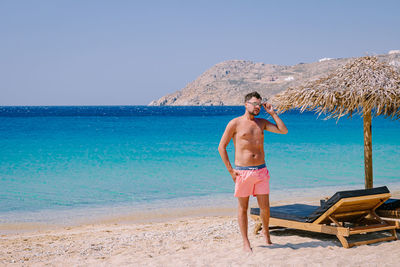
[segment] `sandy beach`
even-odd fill
[[[232,214],[227,216],[201,216],[194,214],[188,217],[172,218],[167,218],[163,221],[134,222],[110,221],[99,223],[61,227],[51,229],[27,230],[18,233],[2,234],[0,238],[0,265],[5,266],[398,266],[398,251],[400,251],[400,241],[385,242],[346,249],[342,247],[340,243],[335,236],[289,229],[271,230],[272,246],[266,246],[262,236],[252,234],[254,223],[249,217],[249,236],[253,249],[253,254],[249,255],[242,252],[241,240],[234,209],[225,212]],[[396,198],[400,195],[397,191],[392,193]],[[306,203],[314,202],[308,199]]]
[[[160,223],[91,225],[67,228],[42,232],[35,232],[2,236],[0,244],[0,264],[6,266],[150,266],[398,266],[398,251],[400,251],[400,241],[388,242],[362,246],[349,249],[342,248],[336,237],[327,235],[291,230],[280,230],[272,231],[271,235],[274,245],[269,247],[265,246],[262,236],[250,233],[250,239],[254,251],[252,255],[247,255],[241,251],[241,243],[236,218],[223,216],[225,217],[204,217],[170,221],[165,223]],[[251,221],[250,227],[254,226]]]

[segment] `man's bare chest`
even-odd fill
[[[264,135],[263,131],[260,125],[259,125],[255,123],[251,123],[253,124],[249,124],[238,127],[236,134],[236,138],[240,140],[255,141],[262,140]]]

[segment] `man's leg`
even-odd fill
[[[265,195],[257,195],[257,199],[260,210],[260,216],[262,221],[263,227],[263,232],[266,242],[267,245],[271,245],[272,243],[270,239],[269,228],[270,209],[269,200],[269,195],[267,194],[263,194]]]
[[[248,221],[247,214],[249,199],[249,197],[238,197],[238,204],[239,202],[238,211],[238,221],[243,241],[243,247],[244,251],[248,252],[252,252],[248,238]]]

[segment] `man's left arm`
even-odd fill
[[[274,124],[268,121],[266,121],[265,127],[264,129],[271,132],[282,134],[287,134],[288,132],[288,130],[286,126],[276,113],[273,108],[271,104],[267,103],[266,102],[263,106],[267,113],[271,115],[271,116],[274,120],[276,124]]]

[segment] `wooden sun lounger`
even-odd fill
[[[397,229],[400,229],[400,199],[389,199],[376,210],[376,212],[383,220],[392,222],[395,224]]]
[[[270,210],[270,225],[280,227],[297,229],[322,233],[336,235],[344,248],[349,248],[355,246],[385,241],[397,240],[396,230],[396,225],[389,221],[384,221],[376,214],[375,210],[391,196],[387,187],[379,187],[379,188],[360,190],[344,191],[338,192],[327,201],[325,205],[320,207],[300,204],[272,207]],[[389,231],[390,236],[370,239],[365,241],[353,242],[348,242],[347,238],[352,235],[358,234],[378,232],[379,231]],[[252,218],[257,221],[255,228],[256,235],[261,229],[261,225],[259,215],[259,208],[252,208],[250,213]]]

